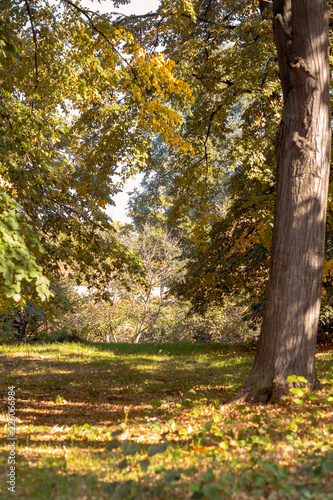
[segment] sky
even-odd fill
[[[101,12],[118,12],[125,15],[136,14],[144,14],[148,12],[155,11],[159,5],[159,0],[132,0],[130,4],[124,5],[120,5],[119,8],[115,8],[112,1],[106,0],[100,2],[88,0],[82,0],[82,5],[93,10],[98,10]],[[133,178],[128,180],[124,190],[113,198],[116,204],[115,206],[107,208],[106,212],[111,217],[113,221],[119,221],[123,223],[127,223],[131,222],[130,218],[126,216],[126,207],[128,200],[128,192],[130,191],[140,183],[140,179],[143,175],[138,175]]]
[[[115,8],[112,1],[108,0],[102,0],[100,4],[97,0],[82,0],[82,5],[91,8],[91,10],[98,10],[101,12],[117,12],[128,15],[131,14],[144,14],[151,11],[155,11],[159,4],[159,0],[132,0],[129,4],[125,5],[121,5],[117,8]]]

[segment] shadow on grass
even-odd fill
[[[145,419],[147,408],[152,400],[162,400],[166,398],[180,403],[190,389],[195,389],[198,400],[206,397],[208,401],[218,398],[224,403],[242,380],[238,378],[248,369],[252,362],[249,356],[237,357],[225,347],[216,345],[212,346],[174,345],[90,344],[93,349],[88,360],[89,352],[62,352],[59,345],[60,359],[53,347],[50,352],[46,345],[42,352],[34,351],[18,358],[10,358],[5,355],[0,356],[0,361],[6,368],[3,381],[4,385],[16,387],[17,409],[19,417],[23,423],[35,423],[39,425],[70,425],[88,423],[105,425],[109,422],[121,422],[124,417],[124,407],[133,407],[130,418]],[[152,408],[150,417],[160,417],[162,411],[157,408]],[[110,357],[95,358],[99,352],[111,353]],[[50,358],[42,359],[47,354],[52,354]],[[204,360],[199,357],[205,355]]]
[[[263,442],[262,449],[266,454],[267,443],[282,439],[291,431],[288,411],[284,430],[274,424],[269,433],[261,433],[265,421],[255,421],[246,428],[246,416],[230,414],[229,425],[222,414],[219,424],[224,436],[229,431],[231,451],[226,460],[222,459],[225,448],[218,448],[219,435],[212,427],[204,434],[199,428],[213,419],[213,410],[206,415],[207,403],[217,401],[215,406],[228,400],[243,381],[252,363],[252,355],[219,345],[163,344],[158,345],[108,344],[90,344],[80,345],[39,346],[28,351],[17,349],[0,356],[0,362],[4,368],[3,386],[16,386],[18,424],[17,429],[17,460],[20,477],[16,497],[24,499],[34,499],[123,498],[137,500],[190,498],[189,481],[198,484],[198,498],[230,498],[235,484],[241,480],[239,491],[252,491],[248,485],[260,485],[266,498],[288,478],[288,466],[274,466],[260,461],[260,454],[253,448],[256,470],[249,468],[249,454],[242,451],[235,455],[240,462],[235,475],[230,476],[232,452],[235,427],[240,427],[238,439],[247,440],[247,446],[253,445],[251,436]],[[216,476],[216,483],[210,475],[216,458],[224,461]],[[187,470],[183,462],[191,455],[192,471]],[[1,455],[1,462],[6,468],[8,454],[5,450]],[[162,456],[158,468],[154,445]],[[196,421],[191,415],[193,406],[199,410]],[[2,401],[3,414],[8,410],[5,396]],[[7,448],[5,430],[2,441],[2,450]],[[193,471],[193,464],[199,464],[200,474]],[[172,430],[172,419],[177,421],[176,430]],[[187,433],[188,423],[192,423],[194,428]]]
[[[161,468],[148,475],[143,472],[141,480],[123,480],[113,481],[111,476],[106,474],[104,478],[92,471],[70,473],[67,468],[66,459],[55,459],[49,458],[45,465],[27,464],[23,459],[20,463],[20,474],[16,486],[15,493],[2,490],[0,494],[0,500],[8,500],[10,494],[21,500],[46,500],[55,499],[60,500],[87,499],[98,500],[122,498],[129,500],[136,500],[165,499],[170,498],[170,485],[181,478],[184,469],[167,469]],[[118,467],[123,469],[125,474],[130,471],[131,464],[121,461]],[[180,489],[188,492],[188,485],[183,484]],[[185,498],[185,494],[181,496],[176,498]]]
[[[224,499],[235,498],[281,498],[330,499],[330,486],[324,483],[327,473],[327,465],[332,458],[332,452],[326,453],[323,457],[309,458],[298,468],[298,475],[288,468],[288,465],[275,463],[274,458],[270,460],[251,457],[237,458],[237,472],[233,468],[231,463],[223,462],[223,469],[212,453],[200,457],[200,461],[191,466],[174,461],[170,452],[168,463],[155,466],[149,460],[157,452],[164,453],[167,448],[161,450],[161,445],[143,446],[133,442],[124,442],[121,454],[117,455],[113,461],[113,470],[117,470],[117,481],[107,470],[95,472],[88,469],[87,463],[81,471],[73,472],[65,454],[61,457],[44,457],[41,463],[28,463],[23,457],[18,456],[20,475],[15,494],[16,498],[27,500],[72,499],[94,499],[98,500],[122,498],[129,500],[147,500],[156,499],[163,500],[199,498]],[[138,461],[134,449],[135,445],[142,458],[142,452],[146,452],[146,459]],[[0,499],[6,499],[10,496],[3,491],[0,495]],[[204,470],[201,461],[206,460],[207,466]],[[132,469],[136,469],[136,476],[131,475]]]
[[[69,500],[83,498],[99,499],[110,498],[107,492],[107,485],[101,481],[94,472],[68,474],[65,460],[53,459],[49,459],[49,463],[42,466],[36,464],[28,463],[18,455],[18,474],[16,484],[15,493],[3,489],[0,493],[0,500],[8,500],[10,495],[21,500],[47,500],[54,499]]]

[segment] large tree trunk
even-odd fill
[[[330,117],[328,41],[328,12],[325,0],[273,0],[273,23],[284,102],[282,118],[276,141],[277,167],[277,191],[269,284],[258,348],[250,377],[237,398],[249,401],[275,401],[288,392],[289,385],[285,379],[290,375],[301,375],[306,378],[310,389],[318,387],[315,363],[316,340],[320,308],[325,237],[325,228],[331,144]]]

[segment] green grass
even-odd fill
[[[319,353],[317,360],[318,371],[325,388],[315,396],[307,395],[298,403],[291,397],[274,406],[225,405],[231,396],[238,390],[249,371],[253,358],[253,351],[244,351],[226,346],[180,344],[51,344],[28,346],[2,346],[0,361],[2,380],[0,472],[1,478],[0,498],[9,498],[10,492],[6,491],[6,475],[8,471],[7,387],[14,385],[16,389],[17,430],[16,463],[16,492],[11,495],[21,499],[144,499],[270,499],[330,499],[333,494],[333,402],[333,357],[331,351]]]

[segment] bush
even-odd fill
[[[245,307],[228,301],[224,306],[214,307],[208,310],[204,316],[196,313],[192,313],[188,303],[173,302],[162,307],[157,318],[152,317],[147,320],[147,327],[141,340],[153,342],[173,342],[178,341],[201,342],[224,342],[242,343],[257,339],[258,331],[250,327],[248,323],[243,320],[244,308]]]
[[[35,306],[31,301],[27,301],[24,306],[19,306],[1,315],[0,320],[0,329],[3,342],[4,341],[15,342],[32,341],[36,339],[39,335],[46,334],[47,330],[47,320],[41,307]]]

